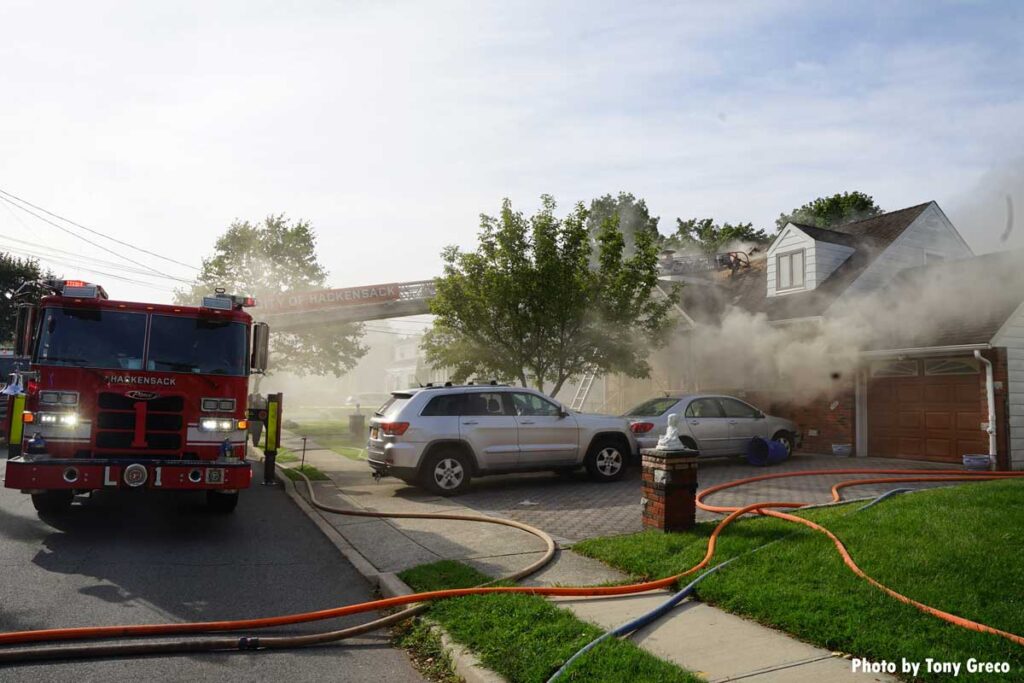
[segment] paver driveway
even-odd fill
[[[582,472],[567,480],[553,474],[544,473],[487,477],[474,480],[469,492],[453,500],[472,508],[535,525],[564,541],[572,542],[591,537],[630,533],[641,530],[641,489],[639,468],[632,468],[623,480],[608,484],[591,483]],[[877,458],[855,458],[814,455],[796,455],[781,465],[768,468],[751,466],[738,459],[701,461],[698,477],[700,489],[742,478],[771,473],[825,469],[918,469],[922,470],[953,469],[949,464]],[[830,488],[835,483],[858,475],[829,475],[800,477],[756,483],[718,494],[708,500],[719,504],[740,506],[763,500],[823,503],[831,501]],[[844,490],[845,498],[874,496],[893,488],[928,488],[939,484],[888,484],[857,487]],[[698,519],[717,519],[719,515],[698,510]]]

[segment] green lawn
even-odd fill
[[[275,463],[287,463],[299,461],[300,459],[298,455],[286,448],[279,448],[275,457]]]
[[[295,423],[295,425],[288,430],[299,437],[306,436],[321,446],[353,460],[359,460],[365,457],[364,450],[367,439],[367,434],[352,435],[349,431],[347,420],[324,420],[316,421],[310,420]]]
[[[294,481],[302,481],[298,473],[300,472],[313,481],[320,481],[329,479],[324,473],[312,465],[306,464],[307,465],[292,467],[284,467],[280,468],[288,478]]]
[[[512,683],[543,683],[576,651],[602,633],[600,629],[576,618],[571,612],[557,607],[538,596],[507,594],[462,597],[432,603],[429,614],[445,628],[453,639],[472,650],[486,667],[500,674]],[[612,639],[600,645],[575,663],[563,679],[567,681],[637,681],[695,683],[702,679],[653,656],[627,641]],[[398,576],[417,591],[476,586],[486,582],[491,578],[455,561],[442,561],[407,570]]]
[[[699,598],[735,613],[745,615],[819,645],[874,660],[936,660],[965,662],[970,658],[1011,663],[1010,674],[975,676],[968,680],[1024,680],[1024,649],[998,636],[982,634],[955,627],[894,600],[853,575],[842,562],[832,543],[820,533],[778,520],[752,519],[736,523],[723,532],[713,564],[773,539],[793,533],[792,537],[738,561],[699,586]],[[887,586],[926,604],[1021,636],[1024,628],[1024,481],[1000,481],[964,485],[895,497],[865,511],[850,514],[859,504],[802,513],[834,531],[863,570]],[[575,552],[600,559],[635,576],[646,578],[672,575],[692,566],[703,556],[713,523],[704,523],[688,534],[665,534],[653,532],[584,541],[574,546]],[[921,675],[923,680],[943,680],[941,676]]]

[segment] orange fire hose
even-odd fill
[[[820,470],[760,475],[710,487],[697,495],[696,504],[700,509],[728,514],[712,531],[704,558],[688,570],[659,580],[619,586],[581,587],[482,587],[425,592],[311,612],[254,619],[167,624],[130,625],[49,629],[0,633],[0,645],[88,639],[187,634],[267,628],[333,618],[444,598],[495,593],[521,593],[546,596],[612,596],[632,594],[668,587],[680,579],[705,567],[713,557],[718,537],[725,528],[742,515],[753,512],[801,524],[824,534],[832,540],[846,565],[857,575],[891,596],[924,612],[965,628],[1001,636],[1024,646],[1024,638],[920,603],[881,584],[858,567],[841,541],[823,526],[799,517],[766,508],[800,508],[810,504],[802,502],[766,501],[740,507],[716,506],[703,502],[707,496],[726,489],[765,480],[800,476],[865,475],[906,475],[898,477],[847,480],[835,485],[832,490],[833,501],[841,501],[840,489],[868,483],[950,481],[980,481],[1024,477],[1024,472],[989,472],[973,474],[956,470],[891,470],[845,469],[841,470]],[[388,513],[368,513],[376,516],[389,517]]]

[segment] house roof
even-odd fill
[[[989,343],[1024,300],[1024,250],[1015,250],[929,265],[905,270],[875,295],[881,305],[887,302],[894,307],[888,316],[893,323],[880,325],[876,335],[867,346],[867,350],[982,344]]]
[[[814,239],[852,247],[855,251],[813,290],[772,297],[767,297],[767,260],[764,255],[752,256],[750,268],[741,270],[722,280],[719,287],[688,285],[683,290],[681,306],[697,321],[705,321],[721,313],[730,304],[752,312],[765,314],[769,320],[775,321],[820,316],[875,260],[892,243],[915,221],[932,202],[928,202],[859,221],[827,229],[799,224],[794,224]]]
[[[857,236],[830,229],[821,228],[816,226],[796,223],[791,223],[816,241],[822,241],[853,248],[857,248],[861,240]]]

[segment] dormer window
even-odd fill
[[[777,280],[776,287],[777,291],[800,289],[805,288],[805,249],[776,255],[776,274]]]

